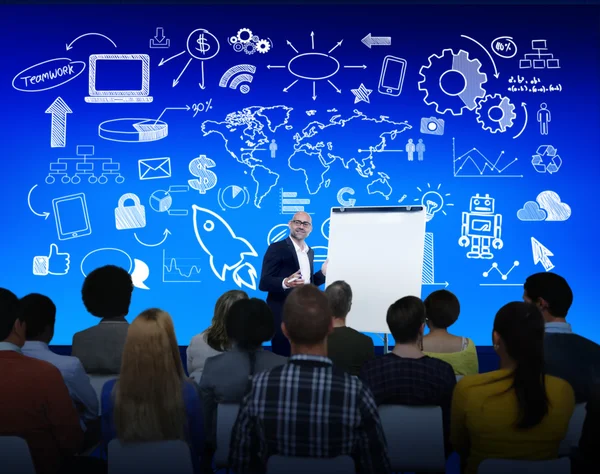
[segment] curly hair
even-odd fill
[[[133,290],[133,284],[130,274],[124,269],[120,267],[112,265],[108,265],[98,268],[89,273],[85,279],[82,288],[82,298],[84,305],[89,313],[99,318],[124,316],[128,314]]]
[[[205,332],[205,339],[209,346],[214,349],[221,352],[229,348],[230,344],[226,328],[226,317],[231,307],[236,301],[249,298],[246,292],[239,290],[230,290],[220,296],[215,305],[214,313],[211,324]]]

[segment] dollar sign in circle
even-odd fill
[[[200,194],[204,194],[215,186],[217,182],[217,175],[208,168],[216,167],[216,163],[205,155],[200,155],[200,156],[192,160],[189,165],[189,169],[191,174],[197,177],[197,179],[188,180],[189,185],[194,189],[198,190]]]
[[[197,42],[199,46],[195,48],[199,51],[203,54],[205,54],[210,50],[210,46],[208,42],[203,33],[200,33],[198,39],[195,41]]]

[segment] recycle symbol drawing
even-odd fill
[[[474,111],[477,117],[477,122],[481,124],[482,128],[492,133],[504,132],[513,125],[516,115],[514,111],[515,107],[508,98],[497,94],[487,94],[483,86],[488,82],[487,74],[481,71],[482,64],[477,58],[470,58],[469,53],[461,49],[456,53],[451,49],[444,49],[440,55],[432,54],[428,59],[428,64],[421,67],[419,73],[422,78],[418,84],[418,90],[425,92],[424,102],[428,105],[434,106],[437,113],[442,114],[450,113],[455,116],[463,115],[463,110]],[[446,78],[453,75],[462,81],[462,89],[456,92],[448,90],[444,85]]]

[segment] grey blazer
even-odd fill
[[[77,357],[82,363],[85,369],[86,373],[101,374],[120,374],[121,362],[123,349],[127,335],[129,324],[125,319],[115,321],[103,320],[97,325],[89,328],[77,333],[73,336],[72,351],[71,355]]]
[[[248,353],[235,348],[207,359],[204,368],[199,385],[199,391],[202,399],[206,441],[209,446],[215,447],[217,408],[218,403],[240,403],[244,397],[250,371],[250,362]],[[286,364],[288,360],[287,358],[261,349],[256,354],[255,374]]]

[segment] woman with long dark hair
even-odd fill
[[[494,348],[500,359],[500,369],[492,372],[464,377],[457,385],[453,397],[451,429],[451,444],[460,455],[464,473],[475,474],[481,461],[490,458],[533,460],[544,460],[557,458],[560,442],[565,436],[575,403],[573,388],[564,380],[545,374],[543,349],[544,331],[543,317],[535,305],[521,302],[512,302],[502,307],[496,315],[492,335]]]

